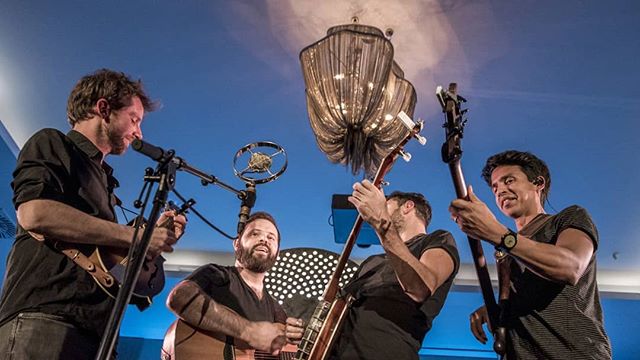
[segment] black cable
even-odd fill
[[[122,214],[124,218],[126,223],[129,223],[129,220],[126,212],[133,214],[136,216],[139,216],[139,213],[136,212],[125,207],[120,204],[118,205],[117,205],[120,209]]]
[[[236,238],[235,236],[231,236],[213,224],[197,211],[194,206],[191,206],[190,210],[206,224],[219,233],[225,237],[231,240],[235,240]],[[176,195],[183,203],[187,201],[186,200],[175,188],[172,190]]]

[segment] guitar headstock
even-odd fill
[[[445,122],[443,126],[446,132],[446,140],[442,147],[442,158],[445,163],[451,163],[459,160],[462,154],[461,144],[460,143],[463,136],[466,119],[464,119],[464,115],[468,109],[461,110],[461,103],[466,102],[464,98],[457,94],[457,83],[450,83],[447,91],[444,91],[442,87],[438,86],[436,90],[436,95],[445,115]]]
[[[395,146],[383,159],[378,169],[372,182],[376,187],[380,187],[381,184],[385,175],[391,167],[398,155],[401,155],[406,161],[410,161],[411,155],[407,153],[403,150],[404,146],[411,138],[415,137],[422,145],[426,145],[426,139],[419,134],[425,124],[420,119],[418,122],[414,122],[408,115],[403,112],[399,112],[398,117],[403,123],[409,131],[402,141]]]

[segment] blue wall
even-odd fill
[[[0,139],[0,209],[15,223],[15,212],[12,203],[12,193],[10,185],[12,178],[12,173],[15,166],[16,158],[5,142]],[[0,238],[0,274],[2,274],[0,280],[0,288],[4,281],[4,276],[6,265],[6,259],[11,246],[13,242],[13,238]],[[3,131],[2,125],[0,122],[0,131]]]
[[[490,344],[482,345],[474,339],[469,330],[468,318],[470,313],[481,304],[482,298],[478,292],[452,291],[449,296],[441,313],[434,322],[432,330],[428,333],[420,353],[424,359],[485,358],[496,358]],[[171,288],[182,279],[168,275],[166,287],[147,311],[141,313],[131,306],[127,312],[121,330],[121,335],[127,338],[127,348],[123,348],[124,342],[120,345],[120,355],[133,356],[131,352],[147,351],[144,356],[134,357],[126,357],[126,359],[148,359],[150,355],[157,357],[160,352],[161,341],[137,344],[135,338],[162,339],[166,329],[175,318],[165,305],[166,298]],[[612,341],[614,360],[640,359],[640,350],[637,345],[640,344],[640,322],[634,320],[640,312],[640,300],[604,298],[602,300],[605,317],[605,327]]]

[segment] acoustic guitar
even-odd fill
[[[166,334],[162,350],[161,359],[166,360],[191,360],[196,359],[201,360],[284,360],[293,359],[297,349],[297,345],[287,344],[278,355],[274,355],[253,349],[243,343],[225,335],[212,332],[205,331],[192,326],[182,320],[178,319],[171,325]]]

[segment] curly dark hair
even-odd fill
[[[106,69],[100,69],[91,74],[82,77],[70,93],[67,104],[67,117],[69,122],[72,127],[78,122],[88,119],[95,114],[93,107],[99,99],[104,98],[108,103],[112,111],[131,105],[133,96],[137,96],[141,101],[145,111],[150,112],[157,108],[157,104],[148,97],[143,88],[141,80],[133,81],[125,73]]]
[[[241,238],[248,226],[251,222],[261,219],[266,220],[272,223],[276,229],[277,233],[278,241],[278,245],[280,245],[281,239],[281,235],[279,229],[275,220],[273,216],[266,212],[258,211],[259,212],[252,213],[249,217],[242,231],[238,234],[237,239]]]
[[[541,198],[541,205],[544,205],[547,200],[551,185],[551,179],[549,170],[546,163],[531,153],[513,150],[508,150],[494,155],[488,158],[482,172],[482,177],[491,188],[491,177],[492,173],[497,167],[507,165],[518,165],[526,175],[529,181],[533,183],[540,177],[544,177],[545,185],[542,191]]]
[[[406,201],[411,200],[415,205],[416,213],[419,218],[424,221],[426,227],[429,225],[432,217],[432,210],[430,204],[422,194],[413,192],[407,192],[395,191],[386,197],[389,200],[393,199],[397,201],[399,206],[402,206]]]

